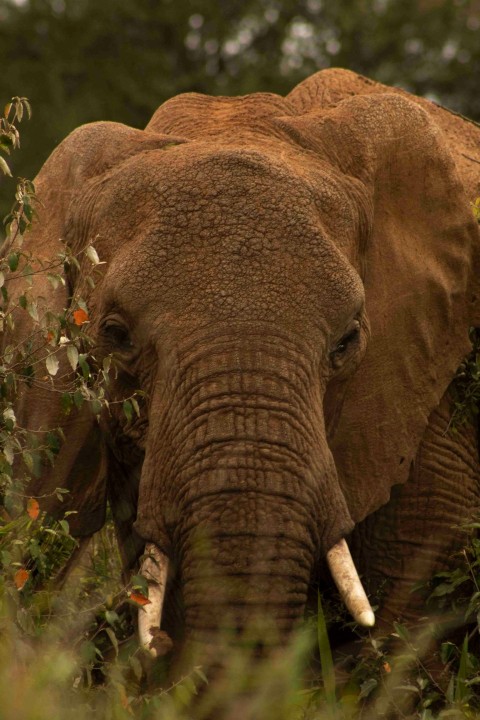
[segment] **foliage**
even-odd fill
[[[102,718],[183,719],[191,716],[193,706],[198,720],[209,717],[210,712],[239,706],[245,720],[345,720],[384,717],[395,707],[399,716],[429,720],[436,718],[480,718],[478,640],[478,546],[466,550],[461,604],[454,593],[459,586],[457,571],[442,574],[432,581],[432,598],[443,598],[443,615],[451,625],[452,607],[460,628],[458,641],[439,641],[439,655],[432,655],[431,638],[439,636],[439,625],[413,628],[397,623],[389,636],[358,635],[347,652],[330,648],[333,627],[330,620],[324,621],[321,602],[318,615],[283,653],[255,666],[245,650],[232,650],[227,673],[210,688],[199,666],[173,686],[158,687],[157,670],[137,646],[125,607],[126,589],[119,585],[120,564],[110,523],[96,537],[88,555],[76,571],[72,582],[60,589],[57,583],[40,583],[41,567],[35,564],[35,573],[22,588],[16,586],[13,571],[4,574],[0,588],[0,629],[3,639],[0,651],[0,694],[3,717],[43,720],[64,715],[81,720],[97,715]],[[22,516],[2,534],[2,551],[21,553],[35,539],[48,560],[44,576],[62,559],[57,552],[67,536],[47,533],[52,528],[41,515],[34,520]],[[311,664],[315,635],[318,639],[321,668]],[[462,604],[465,614],[457,612]]]
[[[472,203],[472,208],[474,216],[479,224],[480,224],[480,197],[476,199],[475,203]]]
[[[478,416],[480,404],[480,328],[471,327],[469,333],[472,350],[460,365],[450,388],[450,392],[452,400],[452,414],[448,429],[454,433],[465,424],[478,422]],[[480,197],[472,205],[473,215],[480,225]]]
[[[89,321],[85,300],[76,294],[71,298],[69,307],[57,313],[42,304],[33,287],[34,276],[43,275],[54,289],[65,285],[65,270],[72,266],[80,270],[80,259],[65,250],[51,263],[46,263],[23,250],[23,240],[35,214],[36,199],[34,184],[20,178],[17,182],[14,205],[4,221],[7,235],[0,264],[0,328],[14,344],[3,344],[0,371],[0,493],[2,500],[0,520],[0,625],[6,638],[25,649],[27,643],[52,634],[51,617],[57,614],[60,593],[57,589],[65,566],[78,552],[78,543],[71,537],[67,512],[56,522],[41,510],[46,496],[29,497],[25,494],[32,478],[39,477],[45,465],[52,465],[64,439],[60,426],[41,433],[19,426],[14,410],[14,401],[27,389],[41,384],[53,393],[61,392],[62,409],[67,415],[87,402],[96,416],[104,407],[108,412],[109,404],[105,395],[112,359],[105,357],[102,367],[94,369],[95,359],[89,351],[90,341],[85,329]],[[15,97],[6,106],[0,122],[0,152],[7,156],[20,145],[19,125],[25,110],[30,118],[30,106],[26,98]],[[124,624],[111,600],[93,637],[103,633],[118,647],[118,642],[109,625],[122,629]],[[120,590],[119,601],[141,604],[149,601],[144,596],[146,584],[143,578],[133,578],[129,589]],[[101,643],[82,642],[91,619],[82,624],[78,639],[80,658],[87,656],[101,657]],[[101,263],[94,248],[89,244],[82,252],[92,270],[84,274],[87,286],[94,286],[94,273]],[[86,599],[91,603],[93,592],[100,583],[98,572],[91,577],[82,577],[82,590],[77,600]],[[127,417],[138,411],[138,402],[133,396],[122,401]],[[59,378],[56,387],[52,380],[58,374],[62,355],[67,359],[67,377]],[[10,295],[5,282],[7,275],[10,283],[23,285],[20,294]],[[66,614],[72,626],[76,627],[77,608],[72,605]],[[24,317],[28,318],[26,337],[12,335],[17,325],[25,327]],[[58,487],[53,492],[60,504],[67,490]],[[1,168],[6,175],[11,175],[10,167],[3,155]],[[116,584],[120,571],[117,562],[115,569]],[[93,610],[89,607],[84,611],[90,616]],[[65,667],[72,664],[66,658]],[[96,602],[101,611],[101,600]]]
[[[0,486],[7,512],[14,513],[22,501],[22,492],[30,476],[38,477],[45,461],[52,465],[64,438],[61,428],[52,428],[46,435],[18,426],[14,410],[14,400],[24,389],[39,385],[54,392],[62,389],[62,405],[67,414],[74,407],[79,408],[85,402],[89,403],[93,412],[98,414],[106,401],[104,387],[108,380],[109,357],[95,376],[92,367],[92,360],[87,351],[89,340],[84,328],[88,319],[84,300],[78,296],[73,297],[71,307],[56,313],[43,305],[33,288],[33,277],[44,273],[53,289],[65,284],[63,268],[68,265],[79,266],[79,259],[67,251],[60,253],[55,261],[47,264],[22,249],[23,235],[28,229],[35,209],[35,195],[33,183],[21,179],[17,187],[16,202],[6,221],[8,234],[4,247],[5,255],[0,261],[0,278],[2,298],[0,321],[2,329],[12,332],[24,313],[29,317],[30,331],[20,343],[4,345],[0,373],[0,438],[2,445],[0,456]],[[61,356],[65,356],[72,371],[70,377],[62,378],[56,390],[52,382],[59,370]],[[5,280],[7,274],[10,280],[24,281],[24,288],[16,300],[9,296]],[[86,257],[92,258],[92,247],[85,248]],[[64,491],[59,487],[55,492],[60,500]]]
[[[452,397],[453,407],[449,428],[451,432],[457,432],[459,427],[469,423],[477,421],[480,404],[480,328],[470,328],[470,338],[472,345],[472,350],[459,367],[449,389]]]
[[[20,136],[15,123],[21,122],[25,109],[29,117],[31,116],[31,109],[28,100],[25,98],[14,97],[12,101],[5,106],[3,117],[0,118],[0,152],[10,155],[11,149],[16,149],[20,147]],[[3,173],[11,177],[11,172],[8,164],[5,159],[0,154],[0,168]]]
[[[31,99],[38,119],[15,162],[16,174],[32,178],[61,138],[83,123],[98,120],[113,120],[143,128],[157,106],[173,95],[187,91],[232,95],[261,91],[287,93],[295,84],[317,70],[331,66],[346,67],[390,85],[398,85],[423,96],[431,97],[467,116],[480,119],[480,100],[476,79],[480,74],[479,11],[477,0],[407,0],[398,3],[391,0],[339,0],[330,3],[319,0],[232,0],[222,3],[205,0],[183,2],[138,0],[39,0],[0,0],[0,96],[7,97],[19,91]],[[0,208],[0,217],[8,210]]]

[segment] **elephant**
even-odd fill
[[[459,365],[470,351],[469,329],[480,325],[480,233],[469,204],[480,194],[480,126],[434,103],[342,69],[326,69],[306,78],[285,97],[270,93],[221,98],[186,92],[162,104],[143,131],[114,122],[95,122],[78,128],[59,144],[35,178],[39,211],[22,247],[48,263],[67,247],[75,254],[92,241],[103,264],[94,288],[82,283],[82,273],[67,265],[64,284],[52,287],[40,272],[32,278],[34,293],[60,314],[80,292],[88,305],[88,333],[98,362],[111,355],[118,366],[109,383],[109,407],[98,419],[86,406],[65,416],[57,393],[39,383],[26,384],[17,400],[16,415],[23,426],[41,433],[61,425],[65,438],[53,468],[45,466],[28,490],[53,514],[69,510],[73,535],[87,539],[103,525],[107,501],[113,513],[125,574],[140,565],[150,587],[150,603],[139,615],[140,641],[155,654],[159,626],[173,638],[174,648],[214,647],[226,630],[234,644],[257,613],[272,625],[273,645],[283,644],[302,620],[311,590],[329,567],[348,608],[360,625],[373,626],[375,603],[379,622],[415,617],[422,610],[409,589],[432,571],[446,567],[460,541],[457,525],[475,516],[479,506],[478,430],[471,423],[450,434],[451,384]],[[126,419],[121,400],[142,390],[140,414]],[[14,334],[17,343],[31,332],[30,317],[18,308]],[[47,497],[56,486],[70,490],[61,508]],[[59,354],[62,382],[72,374],[66,358]],[[11,279],[11,298],[20,293],[19,281]]]

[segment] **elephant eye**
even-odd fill
[[[127,327],[122,323],[117,320],[107,320],[103,325],[102,329],[104,337],[108,340],[109,343],[121,349],[127,350],[133,347]]]
[[[339,366],[346,355],[348,350],[358,341],[360,334],[360,323],[358,320],[354,320],[351,326],[331,352],[330,354],[332,363],[335,368]]]

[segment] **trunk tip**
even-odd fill
[[[150,644],[146,645],[142,644],[143,649],[145,650],[152,659],[156,659],[157,657],[157,652],[155,648],[150,647]]]

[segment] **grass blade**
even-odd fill
[[[335,673],[331,650],[321,598],[320,591],[318,594],[318,607],[317,624],[318,644],[326,703],[332,718],[337,718],[336,688]]]

